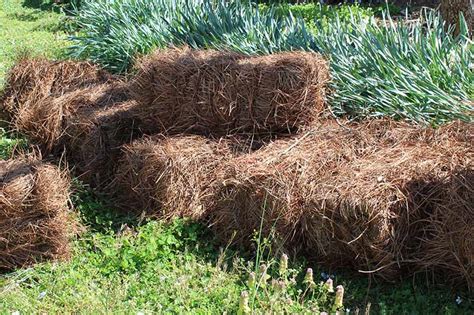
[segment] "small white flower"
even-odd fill
[[[334,291],[333,284],[333,280],[330,278],[328,278],[325,284],[325,287],[329,293],[333,293]]]
[[[38,299],[43,299],[46,295],[46,291],[41,292],[38,296]]]
[[[459,296],[458,295],[455,301],[457,305],[460,305],[462,302],[463,301],[461,297]]]

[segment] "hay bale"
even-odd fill
[[[10,72],[8,83],[2,99],[2,108],[11,114],[11,126],[17,131],[25,135],[32,144],[38,145],[44,155],[62,156],[65,149],[68,160],[73,166],[76,175],[92,186],[97,187],[108,180],[120,151],[120,146],[141,135],[133,115],[135,104],[130,98],[127,92],[126,83],[119,77],[113,76],[89,63],[72,61],[52,62],[41,59],[23,59]]]
[[[410,247],[410,258],[413,262],[412,270],[420,272],[435,272],[442,269],[451,280],[458,282],[465,281],[472,289],[474,285],[474,174],[473,167],[467,170],[461,170],[449,177],[441,179],[437,178],[427,181],[415,182],[411,184],[416,192],[417,203],[423,202],[423,210],[412,224],[415,242]]]
[[[168,219],[174,217],[189,217],[195,219],[202,219],[210,206],[212,193],[211,187],[215,177],[214,172],[221,163],[229,158],[230,152],[226,144],[213,141],[197,136],[180,136],[175,138],[158,136],[137,141],[129,145],[125,146],[122,160],[118,167],[116,182],[116,190],[123,203],[123,207],[130,211],[144,211],[151,216]]]
[[[116,83],[108,83],[80,89],[63,94],[65,95],[54,97],[47,97],[29,106],[20,108],[12,120],[12,124],[15,130],[27,136],[32,143],[39,145],[43,152],[51,153],[58,149],[61,152],[69,136],[69,132],[66,128],[70,125],[69,121],[74,119],[79,115],[81,111],[99,111],[104,107],[120,101],[126,97],[116,93],[121,83]]]
[[[44,155],[62,156],[65,149],[68,160],[73,165],[75,174],[89,184],[96,187],[110,179],[112,168],[120,151],[120,146],[141,135],[133,115],[135,104],[129,97],[125,82],[119,76],[113,76],[90,63],[73,61],[53,62],[42,59],[23,59],[11,70],[1,105],[4,110],[9,113],[12,127],[26,136],[32,144],[38,145]]]
[[[104,83],[111,79],[111,75],[88,62],[66,61],[49,61],[43,58],[35,58],[33,59],[25,58],[18,61],[16,65],[10,70],[7,76],[6,85],[0,99],[1,110],[13,116],[20,109],[36,104],[46,97],[54,96],[58,97],[66,93],[98,84]]]
[[[140,124],[133,114],[136,103],[132,101],[126,101],[119,103],[113,103],[102,108],[90,107],[79,110],[75,116],[67,121],[67,125],[64,129],[66,134],[64,145],[66,152],[67,159],[74,165],[74,173],[83,181],[94,187],[100,187],[105,188],[110,181],[114,173],[116,165],[122,154],[121,150],[122,145],[130,143],[143,135],[138,127]]]
[[[255,230],[262,228],[263,235],[268,235],[274,229],[276,245],[302,251],[329,267],[350,267],[392,279],[407,262],[412,260],[410,248],[417,247],[417,223],[424,213],[430,213],[428,200],[435,194],[453,194],[464,197],[457,198],[455,203],[464,205],[455,209],[472,218],[472,206],[464,196],[473,191],[472,182],[465,181],[447,191],[441,185],[432,185],[423,199],[412,182],[456,181],[459,169],[472,174],[472,126],[465,124],[456,124],[437,130],[412,127],[401,123],[375,122],[364,123],[354,126],[341,126],[333,122],[322,122],[309,132],[295,139],[278,141],[252,154],[242,156],[228,162],[218,173],[218,187],[211,213],[214,231],[226,242],[237,232],[235,240],[243,244],[249,244]],[[444,208],[449,208],[451,200],[435,199]],[[447,270],[453,272],[459,269],[458,264]],[[445,259],[444,264],[454,263]],[[468,228],[460,223],[460,229]],[[466,273],[457,275],[465,278]]]
[[[44,153],[50,154],[57,148],[63,148],[63,138],[67,133],[65,128],[68,123],[82,108],[92,108],[96,110],[107,105],[127,99],[124,84],[118,77],[113,76],[93,65],[86,62],[67,61],[53,62],[42,59],[23,59],[11,69],[7,82],[7,86],[0,101],[0,106],[3,111],[9,114],[13,129],[26,135],[31,142],[40,146]]]
[[[69,257],[69,240],[76,228],[71,219],[68,206],[70,185],[67,176],[52,165],[45,164],[36,159],[30,157],[13,160],[0,161],[0,270],[4,271],[33,264],[38,261],[53,259],[63,259]]]
[[[74,173],[86,183],[94,187],[99,187],[110,178],[113,168],[121,151],[121,146],[142,135],[138,128],[139,124],[134,115],[135,102],[125,100],[116,94],[109,95],[110,91],[115,91],[109,84],[79,90],[66,94],[62,97],[50,99],[17,115],[15,121],[16,129],[26,135],[31,143],[38,145],[44,154],[52,154],[59,157],[65,153],[67,160],[73,168]]]
[[[293,132],[306,125],[325,109],[325,87],[329,77],[327,62],[317,54],[305,52],[288,52],[265,56],[251,57],[234,53],[209,50],[195,51],[186,48],[158,51],[139,60],[136,66],[137,72],[130,85],[130,92],[141,105],[138,114],[145,125],[144,130],[149,133],[166,132],[170,134],[187,132],[218,137],[237,133],[260,134]]]

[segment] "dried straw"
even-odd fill
[[[136,66],[138,72],[132,81],[130,87],[131,93],[141,106],[138,116],[146,123],[145,132],[166,132],[170,134],[184,132],[211,135],[216,137],[239,133],[260,134],[293,132],[306,125],[325,109],[325,87],[329,77],[327,62],[317,54],[304,52],[295,52],[281,53],[268,56],[251,57],[229,52],[219,52],[211,50],[195,51],[185,48],[158,51],[139,60]]]
[[[74,117],[67,121],[67,124],[64,130],[66,134],[65,140],[66,155],[68,159],[74,166],[74,172],[79,178],[93,187],[104,188],[108,185],[113,175],[117,163],[122,154],[121,150],[123,145],[131,142],[135,139],[142,136],[142,132],[138,129],[139,123],[133,114],[136,103],[132,101],[126,101],[119,103],[113,103],[98,110],[94,107],[90,108],[85,108],[77,113]]]
[[[228,162],[220,171],[215,206],[212,212],[214,230],[226,242],[236,233],[235,241],[248,245],[256,231],[262,230],[263,235],[268,235],[273,229],[276,245],[302,251],[330,267],[348,266],[364,272],[373,273],[388,278],[393,278],[405,263],[413,262],[413,248],[418,248],[417,223],[424,213],[430,213],[430,197],[451,194],[449,199],[436,199],[436,204],[446,212],[457,211],[455,216],[469,217],[456,228],[465,231],[472,229],[465,222],[471,222],[473,205],[466,196],[473,190],[473,183],[459,178],[460,171],[471,175],[473,170],[472,127],[466,124],[455,124],[437,130],[412,127],[401,123],[381,122],[362,123],[354,126],[337,124],[330,121],[315,125],[311,131],[294,139],[277,141],[252,154],[242,156]],[[457,276],[472,281],[471,276],[461,270],[472,264],[472,242],[455,243],[455,248],[464,247],[453,252],[448,251],[436,257],[444,262],[432,264],[454,272],[458,272]],[[458,262],[443,260],[444,255],[451,256],[471,252]],[[448,188],[434,183],[441,182],[457,182]],[[430,222],[441,219],[440,214],[424,219]],[[414,183],[428,183],[421,186]]]
[[[212,194],[211,186],[216,177],[214,173],[216,169],[222,163],[230,158],[230,151],[225,142],[215,142],[199,136],[190,136],[170,137],[157,136],[138,141],[124,147],[124,156],[118,167],[116,191],[128,210],[138,212],[145,211],[151,216],[168,219],[174,217],[188,217],[201,220],[210,206]]]
[[[0,98],[1,110],[14,116],[21,109],[34,105],[47,97],[53,96],[57,97],[69,92],[95,85],[107,82],[112,76],[89,62],[65,61],[51,61],[41,58],[31,59],[25,58],[20,60],[8,73],[5,88]]]
[[[412,221],[412,243],[409,250],[413,266],[412,270],[422,272],[435,272],[441,269],[448,276],[449,280],[459,282],[464,281],[472,288],[474,288],[474,170],[471,164],[470,168],[466,170],[461,169],[458,173],[446,178],[429,180],[413,183],[417,188],[417,202],[423,202],[423,208],[416,219]],[[471,152],[471,162],[472,164],[472,150]]]
[[[0,161],[0,270],[4,271],[33,264],[38,261],[50,259],[63,259],[69,257],[69,239],[75,231],[75,225],[72,220],[68,205],[69,199],[69,180],[67,176],[52,165],[46,164],[33,157],[24,157],[13,160]]]

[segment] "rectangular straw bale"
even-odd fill
[[[414,248],[420,248],[418,223],[422,217],[429,222],[443,217],[433,213],[431,197],[450,194],[450,199],[435,199],[437,207],[445,212],[456,211],[455,217],[464,217],[463,221],[457,220],[456,230],[471,231],[473,205],[466,196],[473,191],[473,181],[461,180],[460,174],[473,174],[472,126],[465,124],[453,124],[438,130],[412,127],[402,123],[368,122],[357,125],[339,125],[334,122],[322,122],[307,133],[291,140],[280,140],[252,154],[242,156],[228,162],[219,172],[212,216],[214,231],[226,242],[237,232],[235,240],[248,245],[254,233],[262,227],[264,236],[274,229],[276,245],[301,251],[330,267],[348,267],[392,279],[404,267],[418,267],[413,261]],[[453,246],[444,243],[445,252],[437,255],[437,260],[426,261],[430,255],[419,252],[426,264],[450,272],[472,283],[472,276],[465,271],[472,267],[472,242],[458,242]],[[440,182],[457,182],[449,187],[434,184]],[[437,227],[438,235],[435,240],[446,239]],[[462,256],[456,263],[453,256]],[[420,186],[413,183],[427,183]],[[432,235],[427,238],[434,242]]]
[[[112,75],[94,65],[87,62],[69,61],[54,62],[43,59],[22,59],[9,73],[6,89],[0,102],[1,109],[9,113],[10,124],[13,129],[25,135],[31,143],[38,146],[44,155],[63,156],[65,148],[67,157],[77,176],[90,185],[97,187],[109,180],[122,145],[141,135],[138,124],[133,114],[136,103],[130,100],[126,83],[121,77]]]
[[[95,110],[115,102],[120,102],[127,98],[124,85],[120,78],[112,75],[92,64],[87,62],[69,61],[48,61],[42,58],[37,59],[22,59],[9,71],[6,87],[0,100],[0,111],[7,114],[11,128],[27,136],[32,143],[39,146],[46,155],[58,149],[62,152],[64,144],[65,128],[69,119],[73,118],[80,109],[87,108],[95,108]]]
[[[38,261],[53,259],[63,259],[68,257],[70,252],[69,239],[74,234],[76,226],[73,222],[69,210],[69,195],[70,185],[68,177],[54,166],[42,162],[32,157],[25,157],[0,162],[0,271],[6,271],[30,265]]]
[[[195,219],[202,219],[210,206],[212,192],[211,188],[215,177],[215,172],[222,162],[230,158],[230,151],[225,142],[212,141],[200,136],[183,136],[171,137],[156,136],[135,141],[131,144],[124,147],[124,155],[118,166],[115,190],[121,199],[124,207],[131,211],[144,211],[151,216],[168,219],[174,217],[187,217]]]
[[[15,115],[17,111],[33,105],[47,97],[57,97],[69,92],[107,82],[112,76],[107,72],[88,62],[68,61],[50,61],[44,58],[23,58],[17,62],[7,75],[6,85],[0,97],[0,110],[8,113],[11,115]]]
[[[137,61],[137,73],[130,83],[130,92],[141,105],[139,115],[152,132],[160,131],[170,133],[189,132],[217,137],[238,133],[259,134],[293,132],[306,125],[325,109],[325,89],[329,76],[327,61],[317,54],[305,52],[288,52],[265,56],[247,56],[230,52],[220,52],[212,50],[196,51],[186,48],[158,50],[158,51]]]

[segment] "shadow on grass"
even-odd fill
[[[67,14],[71,12],[75,8],[79,8],[80,4],[80,0],[59,1],[51,0],[24,0],[22,6],[25,8],[35,9],[43,11],[47,11],[59,13],[63,12]]]
[[[108,197],[96,193],[78,181],[74,181],[74,187],[75,193],[72,195],[71,200],[74,207],[80,215],[81,223],[85,225],[93,232],[105,232],[112,231],[117,233],[127,227],[134,228],[139,226],[142,220],[137,216],[115,208],[112,202],[108,202]]]
[[[109,196],[97,193],[88,188],[83,186],[79,181],[75,181],[73,185],[76,192],[72,195],[71,200],[76,211],[80,216],[81,223],[85,225],[90,233],[100,233],[121,235],[126,231],[132,230],[136,232],[152,221],[156,221],[160,224],[164,224],[168,229],[173,230],[180,236],[187,240],[191,240],[190,247],[193,248],[197,243],[200,250],[194,253],[210,259],[216,259],[218,255],[218,249],[219,245],[212,232],[203,225],[194,221],[185,219],[178,219],[167,221],[154,220],[137,214],[132,208],[128,213],[126,210],[117,208],[114,204],[115,201]]]
[[[24,0],[22,6],[26,8],[37,9],[43,11],[53,11],[58,12],[60,11],[59,7],[55,4],[53,0]]]

